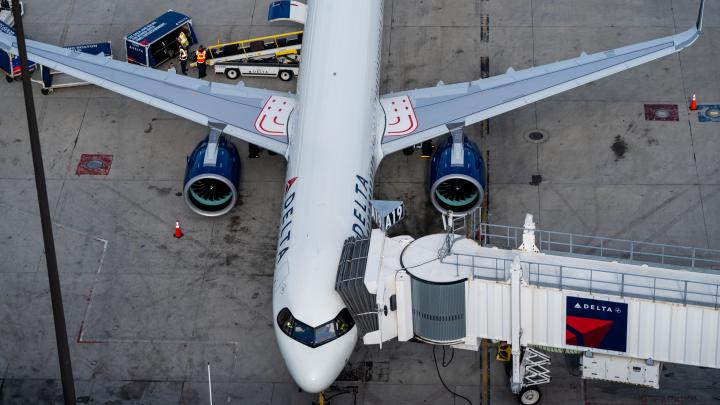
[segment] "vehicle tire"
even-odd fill
[[[170,48],[166,48],[165,52],[166,54],[169,58],[173,58],[175,56],[176,52],[174,49]]]
[[[293,72],[288,70],[281,70],[278,74],[279,79],[283,81],[290,81],[293,77]]]
[[[518,397],[519,402],[524,405],[534,405],[539,403],[541,399],[541,393],[540,389],[536,386],[529,386],[531,387],[526,387],[522,389]]]
[[[237,69],[232,68],[234,69],[226,69],[224,73],[227,78],[231,80],[235,80],[239,78],[240,74],[240,71]]]
[[[5,78],[8,83],[13,83],[14,81],[14,79],[10,76],[6,76]]]
[[[411,146],[403,149],[403,153],[405,156],[409,156],[413,155],[414,151],[414,148],[415,147]]]

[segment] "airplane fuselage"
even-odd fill
[[[321,391],[333,382],[349,358],[357,339],[356,328],[338,338],[313,348],[291,338],[280,329],[276,318],[283,308],[288,308],[294,318],[311,327],[317,327],[335,318],[345,305],[335,290],[335,278],[343,244],[348,237],[368,237],[371,225],[370,205],[375,171],[379,162],[375,153],[379,131],[379,97],[380,54],[383,23],[383,2],[379,0],[310,0],[303,42],[303,57],[297,92],[297,105],[290,118],[289,133],[290,140],[285,191],[281,215],[273,294],[273,316],[278,343],[289,370],[300,387],[309,392]]]

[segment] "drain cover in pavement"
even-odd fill
[[[645,120],[650,121],[679,121],[678,106],[675,104],[645,104],[644,108],[645,116]]]
[[[113,155],[91,154],[82,154],[76,170],[76,175],[107,175],[110,170],[113,158]]]
[[[544,131],[536,129],[525,134],[525,139],[530,142],[533,143],[541,143],[546,141],[547,139],[547,135]]]

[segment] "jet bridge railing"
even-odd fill
[[[620,260],[665,266],[673,266],[686,267],[695,269],[720,270],[720,251],[716,250],[643,242],[621,239],[573,234],[560,232],[536,230],[535,234],[538,248],[547,253],[593,256],[614,260]],[[522,242],[524,228],[518,227],[480,223],[477,239],[485,245],[492,245],[502,248],[515,249],[519,247]]]
[[[720,309],[720,285],[683,279],[605,270],[599,268],[570,266],[538,261],[521,261],[525,280],[530,285],[549,288],[553,288],[637,298],[651,300],[710,307]],[[458,274],[461,268],[470,268],[474,278],[496,281],[509,281],[513,259],[453,253],[439,260],[443,263],[454,265]],[[598,266],[605,264],[599,262]]]

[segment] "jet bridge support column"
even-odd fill
[[[518,394],[522,387],[522,383],[521,366],[520,368],[522,349],[520,344],[521,332],[521,291],[520,284],[522,280],[522,271],[519,256],[515,256],[511,269],[511,325],[512,369],[511,389],[514,394]]]

